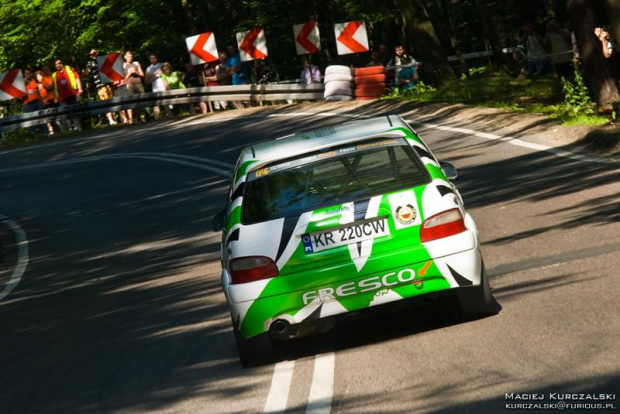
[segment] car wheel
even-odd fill
[[[272,341],[267,332],[266,332],[254,337],[246,339],[242,336],[236,327],[233,327],[236,343],[238,353],[242,367],[245,368],[253,367],[263,365],[274,362],[275,356],[274,347]]]
[[[492,294],[486,271],[483,263],[482,269],[481,282],[479,286],[473,287],[468,287],[459,289],[458,294],[462,316],[468,319],[482,318],[496,313],[496,302]]]

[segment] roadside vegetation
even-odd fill
[[[476,106],[497,108],[513,112],[539,114],[560,120],[564,125],[583,125],[594,127],[608,124],[616,120],[619,115],[612,111],[598,111],[579,72],[572,81],[550,75],[529,79],[518,79],[506,74],[492,73],[487,67],[471,68],[469,77],[463,76],[459,79],[450,81],[437,88],[420,82],[417,88],[401,93],[397,90],[383,97],[383,99],[397,99],[424,102],[443,102],[453,104],[459,103]]]

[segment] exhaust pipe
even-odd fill
[[[271,323],[269,330],[272,336],[284,339],[289,337],[290,323],[283,319],[278,319]]]

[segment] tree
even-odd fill
[[[486,2],[483,0],[475,0],[475,3],[485,36],[490,45],[497,64],[500,68],[503,66],[503,52],[493,25]]]
[[[620,98],[617,81],[615,77],[612,65],[615,59],[605,59],[602,53],[600,41],[594,36],[593,31],[595,27],[606,26],[607,22],[608,11],[604,0],[569,0],[568,5],[568,10],[578,43],[583,64],[583,73],[594,100],[600,107],[609,107],[613,102],[617,102]]]
[[[457,78],[454,71],[448,63],[446,55],[442,46],[437,36],[423,1],[421,0],[397,0],[397,4],[401,10],[404,26],[404,30],[408,38],[413,40],[418,60],[423,61],[423,69],[427,76],[435,75],[434,76],[439,84],[449,80]]]
[[[610,21],[611,31],[617,43],[620,44],[620,0],[608,0],[606,1],[609,12],[610,11],[609,15]]]

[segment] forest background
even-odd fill
[[[371,50],[376,50],[379,44],[394,45],[403,44],[410,54],[423,63],[420,73],[424,83],[437,88],[470,77],[480,65],[486,68],[477,72],[516,77],[522,64],[502,50],[519,44],[522,23],[532,21],[538,33],[544,35],[546,20],[553,17],[563,27],[575,32],[581,52],[581,69],[592,99],[603,108],[619,100],[617,79],[600,52],[600,43],[592,32],[594,27],[608,27],[612,33],[620,34],[620,0],[330,0],[10,0],[0,0],[0,73],[16,68],[36,68],[60,58],[66,63],[83,70],[91,48],[96,48],[102,53],[132,49],[137,60],[146,65],[149,52],[157,53],[161,61],[169,61],[179,70],[189,59],[185,43],[186,37],[209,31],[214,32],[218,50],[226,50],[226,45],[235,43],[235,33],[257,27],[265,28],[269,58],[251,65],[266,65],[278,79],[297,78],[301,69],[300,59],[295,50],[292,25],[314,20],[320,23],[322,52],[311,57],[322,68],[330,64],[364,66],[370,59],[370,53],[338,56],[332,24],[361,19],[366,22]],[[447,57],[485,50],[493,51],[493,57],[472,61],[448,62]]]

